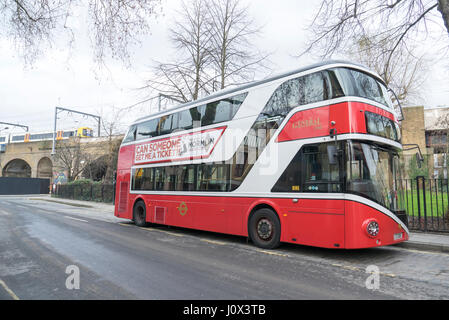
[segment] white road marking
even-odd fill
[[[16,294],[7,286],[5,282],[0,279],[0,284],[11,297],[15,300],[20,300]]]
[[[72,217],[68,216],[63,216],[66,218],[74,220],[88,223],[90,221],[85,220]]]
[[[202,239],[200,238],[201,241],[213,244],[220,245],[226,245],[226,243],[224,242],[213,240],[206,239]]]
[[[119,225],[126,226],[134,226],[134,224],[128,223],[118,223]],[[116,222],[112,222],[110,223],[114,223]]]
[[[160,232],[171,235],[178,237],[184,237],[184,235],[182,234],[180,234],[168,231],[156,229],[146,229],[148,230],[152,230]],[[144,229],[143,227],[142,229]]]
[[[273,251],[263,250],[259,249],[256,249],[257,252],[264,253],[264,254],[280,256],[285,257],[289,257],[289,255],[287,254],[277,252]]]

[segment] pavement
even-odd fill
[[[435,251],[440,252],[449,253],[449,233],[445,234],[434,233],[426,232],[428,233],[420,232],[413,232],[413,230],[410,234],[410,240],[397,244],[397,246],[418,250],[431,251]]]
[[[407,241],[396,244],[395,246],[402,247],[410,249],[426,251],[432,251],[449,253],[449,233],[443,234],[445,233],[421,232],[411,231],[409,240]],[[97,214],[100,214],[114,220],[122,220],[114,216],[114,204],[105,203],[89,201],[73,200],[70,199],[54,198],[49,195],[30,195],[29,198],[32,199],[53,202],[87,208],[93,208]]]

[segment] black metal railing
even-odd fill
[[[443,232],[449,232],[449,188],[448,179],[429,179],[422,176],[419,176],[414,179],[410,179],[404,180],[404,204],[408,218],[409,229],[412,230]]]
[[[63,198],[76,200],[97,201],[97,202],[114,203],[115,197],[115,184],[61,184],[56,186],[53,195],[58,198]]]

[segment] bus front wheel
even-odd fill
[[[263,208],[258,210],[253,214],[251,216],[249,220],[249,229],[248,227],[249,236],[253,243],[257,246],[266,249],[273,249],[279,246],[280,242],[281,227],[279,219],[275,212],[268,208]]]
[[[139,226],[140,227],[144,227],[148,225],[148,223],[146,221],[146,211],[145,204],[142,200],[138,200],[134,206],[133,213],[133,218],[135,225]]]

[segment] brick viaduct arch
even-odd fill
[[[42,158],[46,158],[50,159],[50,155],[51,151],[47,152],[40,150],[32,145],[35,143],[22,143],[20,144],[9,144],[7,147],[6,152],[0,155],[0,172],[1,176],[3,176],[8,165],[10,166],[13,165],[21,160],[25,162],[30,168],[30,177],[38,177],[37,169],[39,162]],[[21,145],[18,147],[16,146]]]
[[[31,177],[31,168],[29,164],[25,160],[17,158],[15,158],[7,163],[3,168],[2,171],[2,176],[5,177]]]
[[[12,176],[14,172],[19,173],[22,169],[24,176],[28,176],[34,178],[50,178],[52,181],[62,174],[65,170],[64,166],[60,163],[51,155],[52,147],[51,141],[40,141],[38,142],[16,143],[7,145],[5,153],[0,153],[0,177],[5,176]],[[110,137],[101,137],[99,138],[86,138],[81,140],[82,143],[86,143],[88,146],[87,150],[92,155],[93,159],[99,158],[108,153],[108,145]],[[112,138],[115,141],[120,141],[124,136],[117,136]],[[28,174],[27,169],[23,169],[27,164],[30,169]],[[67,142],[68,140],[63,141]]]

